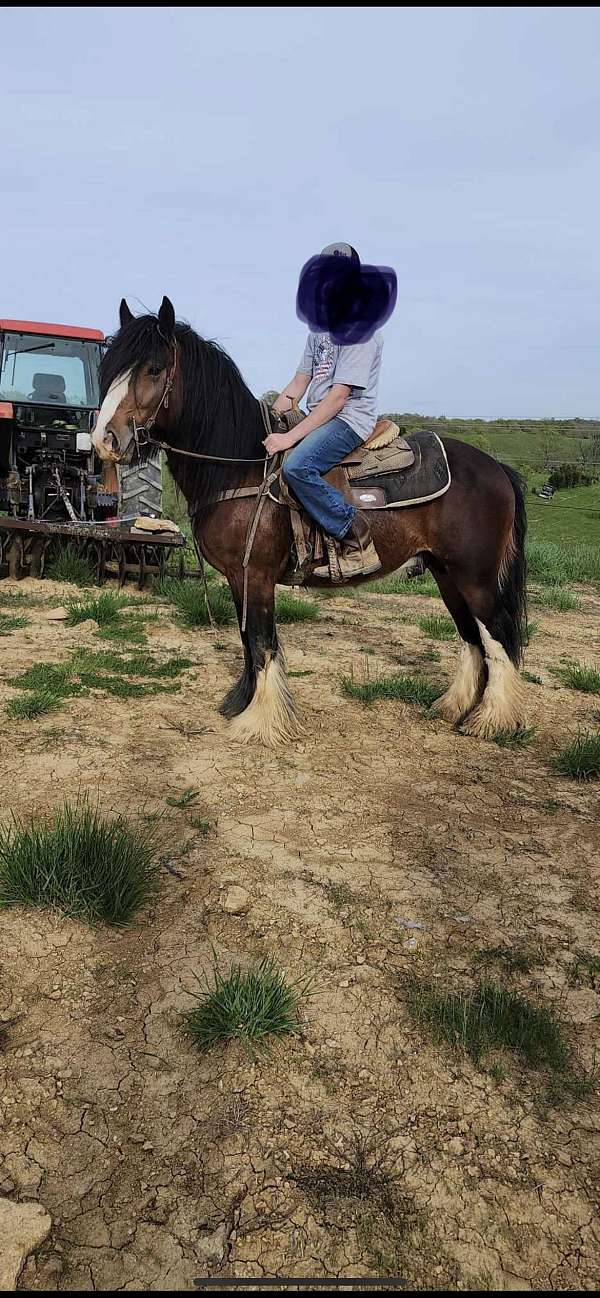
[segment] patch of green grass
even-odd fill
[[[15,630],[21,629],[28,624],[28,619],[22,616],[0,613],[0,636],[6,635]]]
[[[363,589],[370,593],[412,595],[440,598],[439,587],[429,572],[422,576],[408,580],[395,574],[369,582]]]
[[[269,1038],[297,1034],[300,1029],[300,1007],[302,999],[310,993],[311,980],[306,978],[291,984],[271,958],[265,957],[254,969],[244,970],[238,965],[233,965],[227,974],[222,973],[215,959],[212,974],[212,985],[207,981],[196,1008],[184,1015],[185,1031],[200,1049],[206,1050],[218,1044],[233,1040],[240,1041],[251,1058],[259,1053],[270,1053]]]
[[[362,682],[356,681],[353,676],[345,676],[341,678],[342,691],[349,697],[355,698],[369,705],[380,699],[394,699],[417,704],[428,709],[442,692],[441,688],[420,677],[397,674],[372,680],[366,679]]]
[[[559,585],[545,587],[547,588],[531,596],[532,603],[543,608],[549,608],[560,611],[568,611],[578,609],[580,605],[578,597],[571,591]]]
[[[525,643],[528,645],[534,637],[540,630],[539,623],[535,622],[527,622],[525,630]]]
[[[6,706],[6,712],[8,716],[17,719],[33,719],[43,714],[56,710],[60,705],[60,699],[49,690],[40,689],[11,699]]]
[[[492,737],[494,743],[503,748],[518,749],[523,749],[529,746],[533,739],[536,733],[536,727],[529,727],[520,729],[516,731],[503,731]]]
[[[542,678],[524,669],[521,673],[523,679],[533,684],[539,685],[543,685]]]
[[[550,799],[541,804],[541,809],[549,814],[554,815],[561,809],[561,802],[551,799]]]
[[[235,619],[235,607],[229,587],[220,582],[212,581],[208,583],[208,603],[203,581],[192,579],[179,580],[173,577],[167,577],[155,584],[156,593],[166,599],[176,608],[180,622],[185,626],[209,626],[213,624],[220,626],[229,624]]]
[[[527,564],[529,577],[537,582],[554,587],[570,582],[600,581],[600,546],[581,543],[562,545],[553,541],[531,540],[526,547]],[[575,493],[569,491],[569,500],[573,502]],[[548,515],[547,507],[543,507]]]
[[[357,896],[347,884],[328,881],[323,886],[323,890],[327,898],[338,912],[343,909],[353,909],[357,906],[358,900]]]
[[[75,664],[82,663],[87,670],[106,671],[128,676],[162,679],[173,679],[178,677],[182,671],[194,665],[192,660],[184,657],[173,657],[162,662],[149,653],[134,653],[126,656],[115,651],[102,651],[82,650],[75,654],[74,659]]]
[[[573,661],[562,667],[553,669],[552,673],[570,688],[582,692],[596,695],[600,694],[600,671],[591,667],[584,666]]]
[[[82,685],[87,688],[101,690],[112,696],[125,699],[149,697],[161,693],[171,693],[179,691],[181,687],[179,682],[169,685],[163,685],[157,682],[148,682],[136,681],[120,676],[113,676],[80,669],[79,675]]]
[[[165,801],[169,806],[180,809],[184,809],[197,800],[200,795],[198,790],[192,786],[188,786],[179,797],[171,796],[166,797]]]
[[[69,543],[48,565],[44,574],[55,581],[74,584],[81,587],[88,587],[93,585],[95,581],[95,576],[90,563]]]
[[[121,817],[105,817],[85,802],[72,805],[65,803],[61,809],[46,817],[33,817],[28,821],[14,819],[11,826],[0,828],[0,908],[17,904],[47,907],[92,923],[100,920],[117,925],[127,924],[139,908],[155,895],[158,867],[152,830],[135,830]]]
[[[288,671],[288,677],[307,677],[314,674],[314,670],[305,670],[303,671]]]
[[[73,626],[90,619],[95,620],[100,627],[105,627],[118,621],[123,607],[129,602],[126,597],[111,591],[106,591],[97,596],[87,595],[81,600],[69,600],[66,605],[68,615],[66,621],[67,625]]]
[[[419,654],[419,658],[423,661],[438,662],[442,661],[440,652],[434,649],[428,649]]]
[[[282,592],[277,595],[275,605],[275,615],[277,623],[290,623],[313,620],[317,620],[320,616],[320,609],[318,601],[298,597],[288,592]]]
[[[498,946],[481,949],[476,955],[476,962],[485,966],[494,965],[499,965],[509,973],[526,973],[541,963],[540,955],[528,949],[505,946]]]
[[[141,646],[147,644],[147,636],[145,631],[143,618],[133,616],[122,616],[117,620],[100,628],[96,634],[98,639],[129,645]]]
[[[457,635],[456,626],[451,618],[441,614],[432,614],[418,620],[418,627],[427,635],[436,640],[448,640],[455,639]]]
[[[574,962],[569,971],[569,981],[572,986],[584,985],[595,989],[600,988],[600,956],[584,952],[578,952]]]
[[[551,760],[551,765],[561,774],[566,775],[572,778],[585,781],[600,778],[600,731],[596,732],[580,733],[576,739],[557,754]]]
[[[415,979],[409,988],[408,1007],[415,1020],[427,1025],[437,1039],[465,1052],[477,1066],[492,1049],[502,1049],[517,1053],[527,1066],[565,1072],[569,1070],[571,1059],[561,1026],[548,1008],[532,1004],[520,995],[494,983],[482,982],[474,991],[454,993],[440,990],[433,985]]]
[[[56,709],[65,698],[85,694],[91,689],[101,690],[115,697],[128,698],[139,698],[180,689],[180,683],[175,680],[184,669],[192,665],[190,659],[175,657],[161,663],[148,653],[135,653],[128,656],[109,650],[96,652],[84,649],[76,651],[68,661],[59,664],[39,663],[8,682],[13,686],[35,694],[29,702],[26,696],[11,701],[7,707],[8,714],[15,717],[24,716],[32,718],[42,712]],[[173,684],[167,685],[160,683],[164,679],[174,680]]]
[[[63,699],[82,692],[81,685],[74,677],[74,670],[71,662],[55,663],[40,662],[33,665],[20,675],[9,679],[9,684],[16,688],[51,694],[57,700]]]
[[[190,816],[188,819],[188,824],[194,829],[204,836],[208,835],[212,827],[212,823],[210,819],[206,817],[196,816]]]

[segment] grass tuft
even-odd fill
[[[412,1016],[418,1021],[427,1025],[437,1039],[466,1052],[476,1065],[493,1049],[503,1049],[516,1052],[530,1068],[546,1068],[565,1073],[570,1067],[570,1053],[560,1025],[548,1008],[532,1004],[520,995],[492,982],[483,982],[471,993],[453,993],[439,990],[432,985],[416,980],[410,985],[408,1003]]]
[[[9,701],[6,708],[7,715],[16,719],[33,719],[43,714],[56,710],[60,705],[60,699],[49,690],[39,689],[27,694],[19,696]]]
[[[215,960],[212,973],[212,987],[208,981],[196,1008],[184,1015],[185,1030],[200,1049],[206,1050],[218,1044],[233,1040],[241,1041],[251,1058],[258,1053],[270,1053],[269,1038],[297,1034],[300,1029],[299,1009],[303,997],[309,994],[311,980],[307,979],[291,984],[272,959],[266,957],[254,969],[244,970],[236,964],[224,975]]]
[[[15,819],[12,825],[0,828],[0,908],[18,904],[47,907],[92,923],[100,920],[117,925],[127,924],[138,909],[155,896],[158,866],[152,829],[134,830],[121,816],[105,817],[85,802],[67,804],[47,818],[33,817],[27,822]]]
[[[320,615],[320,608],[317,601],[298,597],[288,592],[277,594],[275,608],[275,614],[277,623],[291,623],[318,619]]]
[[[432,575],[428,573],[423,576],[411,579],[407,579],[394,574],[369,582],[364,589],[369,593],[413,595],[440,598],[440,591]]]
[[[532,596],[532,602],[537,606],[543,608],[548,608],[560,611],[568,611],[578,609],[580,605],[578,597],[572,592],[559,585],[553,585],[546,588]]]
[[[552,673],[570,688],[582,692],[596,695],[600,694],[600,671],[594,668],[584,666],[578,663],[572,662],[563,667],[554,669]]]
[[[394,699],[417,704],[428,709],[442,692],[441,688],[420,677],[398,674],[371,680],[367,679],[358,683],[353,676],[345,676],[341,678],[342,690],[346,696],[358,699],[368,705],[379,699]]]
[[[457,635],[456,626],[451,618],[441,614],[431,614],[418,620],[418,626],[425,634],[438,641],[455,639]]]
[[[21,629],[28,624],[28,619],[22,616],[0,613],[0,636],[6,635],[15,630]]]
[[[530,727],[521,729],[514,731],[504,731],[492,736],[493,741],[500,747],[514,749],[524,749],[530,745],[536,733],[536,727]]]
[[[167,577],[155,583],[154,589],[156,593],[166,599],[176,608],[180,622],[186,626],[209,626],[213,623],[220,626],[229,624],[235,619],[235,606],[228,586],[220,582],[212,581],[208,582],[208,598],[210,606],[210,615],[203,582],[191,579],[180,580],[173,577]]]
[[[475,958],[476,962],[485,966],[491,965],[500,965],[508,974],[530,972],[533,968],[540,965],[541,959],[539,954],[528,949],[500,945],[495,947],[484,948],[478,952]]]
[[[551,765],[561,774],[580,780],[600,779],[600,731],[597,732],[580,733],[574,741],[563,749],[551,759]]]
[[[81,600],[68,600],[67,605],[68,615],[66,621],[67,625],[73,626],[89,619],[95,620],[101,628],[113,624],[119,620],[121,610],[128,602],[127,598],[112,591],[102,593],[96,597],[88,595]]]
[[[95,581],[94,573],[90,564],[82,555],[78,554],[75,548],[69,544],[51,561],[45,570],[45,575],[56,581],[74,584],[81,587],[88,587],[93,585]]]
[[[537,685],[543,685],[543,681],[541,677],[526,670],[521,671],[522,678],[530,683]]]
[[[199,795],[199,791],[193,786],[187,786],[179,797],[171,796],[166,797],[165,801],[169,806],[180,809],[185,809],[198,799]]]

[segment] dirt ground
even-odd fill
[[[477,952],[505,944],[537,951],[540,964],[511,978],[511,986],[556,1007],[582,1065],[593,1067],[600,1007],[596,981],[572,977],[578,952],[600,956],[598,786],[578,784],[551,771],[547,758],[582,725],[597,726],[599,700],[558,687],[548,670],[563,654],[589,662],[600,655],[600,599],[584,589],[577,613],[530,612],[538,625],[525,665],[544,682],[528,686],[535,738],[523,752],[462,736],[408,704],[386,701],[369,708],[340,694],[339,673],[416,668],[440,683],[452,673],[456,644],[431,642],[408,618],[441,609],[434,599],[373,595],[323,600],[321,620],[281,629],[305,732],[302,741],[276,752],[232,748],[217,705],[241,665],[237,629],[181,631],[165,607],[148,627],[151,648],[192,657],[179,692],[130,701],[99,695],[68,699],[61,711],[35,721],[3,721],[2,767],[3,815],[53,806],[82,790],[132,817],[164,809],[174,875],[165,869],[158,902],[125,932],[86,926],[32,909],[0,912],[0,1012],[8,1031],[0,1053],[0,1194],[41,1201],[53,1218],[52,1236],[23,1272],[18,1287],[33,1290],[192,1290],[199,1276],[403,1276],[409,1289],[596,1290],[600,1284],[600,1121],[597,1092],[570,1103],[543,1104],[541,1077],[508,1058],[504,1076],[435,1044],[406,1011],[406,978],[413,971],[453,985],[478,977]],[[251,1062],[237,1044],[201,1055],[181,1032],[180,1011],[190,1008],[215,950],[221,965],[273,955],[292,978],[314,972],[316,993],[304,1004],[302,1036],[279,1045],[272,1058]],[[37,660],[60,661],[81,644],[99,648],[93,629],[49,624],[42,605],[28,608],[29,626],[3,637],[0,707],[14,694],[6,678]],[[193,808],[212,822],[207,837],[192,829],[189,812],[164,803],[191,785],[201,793]],[[355,1141],[384,1172],[348,1188]],[[54,605],[63,601],[70,588],[30,580],[18,587]],[[229,915],[221,903],[231,883],[247,888],[251,901],[246,914]]]

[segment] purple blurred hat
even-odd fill
[[[393,268],[362,265],[357,251],[347,243],[339,242],[327,246],[320,254],[309,259],[303,267],[300,275],[296,305],[297,315],[314,332],[327,332],[334,342],[344,346],[367,341],[392,315],[397,299],[397,277]]]

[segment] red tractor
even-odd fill
[[[117,512],[116,482],[111,493],[103,489],[101,468],[92,450],[91,433],[99,402],[98,372],[104,336],[98,329],[0,319],[0,506],[13,517],[36,520],[83,522]]]
[[[0,321],[0,566],[6,565],[11,576],[42,575],[46,554],[65,544],[89,554],[99,581],[116,567],[122,580],[129,571],[143,572],[164,569],[164,555],[155,549],[166,542],[156,536],[153,553],[144,550],[133,524],[140,515],[161,516],[160,460],[122,470],[119,481],[113,465],[102,465],[95,455],[90,438],[99,404],[99,368],[105,337],[98,329],[6,319]],[[183,545],[183,538],[171,539],[170,545]]]

